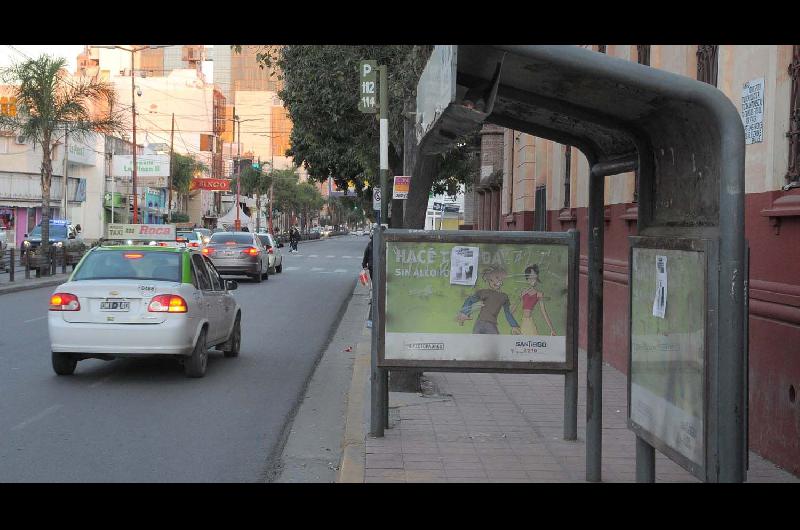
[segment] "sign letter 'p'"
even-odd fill
[[[362,64],[362,76],[368,76],[372,71],[372,65],[366,62],[365,62],[363,63]]]

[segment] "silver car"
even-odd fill
[[[210,258],[215,267],[221,275],[248,275],[256,282],[260,282],[264,279],[268,279],[270,266],[268,254],[261,241],[253,232],[217,232],[212,235],[207,245],[201,249],[202,254]]]
[[[67,282],[57,287],[50,298],[48,328],[51,345],[53,369],[58,375],[69,375],[74,372],[78,361],[91,358],[109,360],[121,357],[173,356],[182,359],[187,377],[201,377],[205,374],[209,347],[215,347],[224,352],[226,357],[236,357],[239,352],[241,336],[241,308],[230,291],[238,287],[234,280],[223,281],[208,259],[189,249],[151,246],[127,246],[95,247],[86,254]]]
[[[282,254],[280,250],[284,246],[283,243],[278,242],[272,234],[266,233],[257,233],[257,235],[267,252],[269,260],[269,268],[271,273],[282,273]]]

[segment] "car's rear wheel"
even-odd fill
[[[187,377],[198,378],[203,377],[206,371],[208,355],[208,351],[206,341],[206,331],[204,328],[200,333],[193,351],[191,355],[186,359],[184,364],[185,374]]]
[[[266,270],[263,270],[263,278],[264,280],[268,280],[269,279],[270,269],[268,264]]]
[[[275,268],[276,273],[281,273],[282,271],[282,260],[279,266],[278,264]]]
[[[263,276],[263,272],[262,270],[258,270],[260,271],[256,274],[251,276],[251,277],[256,283],[260,283],[262,280]]]
[[[241,336],[240,321],[240,316],[237,315],[232,331],[223,351],[225,357],[234,357],[238,356],[240,349]]]
[[[52,352],[52,363],[55,373],[59,375],[72,375],[76,369],[77,361],[70,354],[58,352]]]

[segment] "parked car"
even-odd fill
[[[268,255],[270,272],[277,273],[282,273],[282,255],[280,248],[284,247],[283,243],[277,241],[273,235],[268,233],[257,233],[257,235],[265,249]]]
[[[209,347],[216,347],[228,357],[238,356],[241,339],[241,308],[230,292],[238,287],[235,281],[223,281],[210,261],[199,253],[188,249],[139,245],[98,246],[90,250],[71,275],[69,281],[57,287],[50,298],[48,325],[54,371],[60,376],[74,373],[78,361],[90,358],[112,360],[116,358],[161,355],[177,356],[183,360],[186,376],[201,377],[205,374]]]
[[[69,220],[49,220],[49,238],[51,245],[59,248],[64,247],[69,251],[81,251],[85,249],[85,245],[80,234],[80,225],[73,225]],[[43,223],[39,223],[29,234],[25,234],[24,238],[20,245],[20,255],[21,259],[27,259],[28,253],[33,252],[41,245],[42,239],[41,228]]]
[[[208,256],[220,274],[229,275],[247,275],[257,282],[269,278],[269,260],[267,251],[255,233],[247,232],[217,232],[212,235],[207,245],[201,249],[202,254]]]

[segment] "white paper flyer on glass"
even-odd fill
[[[479,247],[456,246],[451,250],[450,269],[450,284],[472,286],[476,284],[479,259]]]
[[[653,316],[664,319],[666,310],[668,284],[667,279],[667,256],[656,255],[656,291],[653,306]]]

